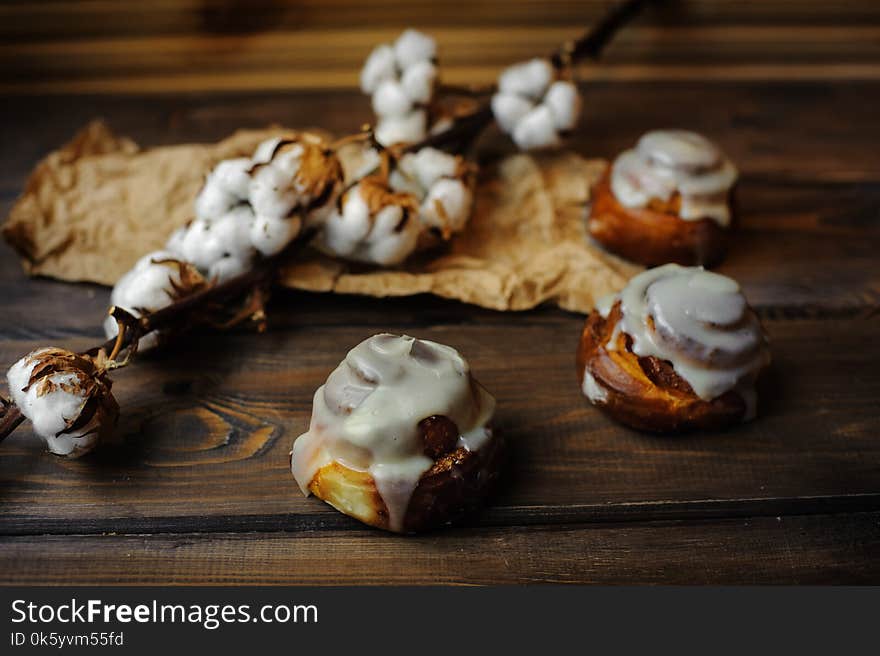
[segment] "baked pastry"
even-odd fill
[[[714,143],[696,133],[680,130],[655,130],[643,135],[635,147],[620,154],[593,188],[588,228],[592,237],[610,251],[636,262],[651,266],[672,262],[687,265],[715,265],[723,258],[726,248],[727,234],[733,219],[732,192],[738,174],[736,168]]]
[[[304,494],[317,496],[344,513],[372,526],[396,532],[412,532],[449,522],[482,502],[496,479],[500,467],[501,441],[489,425],[496,401],[471,376],[467,362],[451,347],[410,337],[382,334],[371,337],[352,349],[315,394],[309,430],[294,442],[291,458],[292,473]]]
[[[690,429],[716,429],[754,418],[756,401],[755,381],[770,361],[767,339],[758,318],[733,279],[701,269],[670,264],[640,273],[631,280],[620,294],[603,299],[587,319],[576,359],[583,392],[591,402],[615,419],[634,428],[655,432],[672,432]]]

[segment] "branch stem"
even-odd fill
[[[19,426],[25,419],[18,407],[11,403],[2,398],[2,405],[0,405],[0,412],[3,412],[0,416],[0,443]]]

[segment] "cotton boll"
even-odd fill
[[[263,164],[268,163],[271,159],[273,154],[282,140],[280,137],[273,137],[260,143],[255,150],[251,158],[252,165]]]
[[[404,116],[392,118],[382,118],[376,127],[375,134],[377,140],[385,147],[400,143],[417,143],[426,137],[426,114],[424,110],[416,110]]]
[[[211,175],[221,187],[233,194],[238,199],[243,200],[247,198],[249,192],[250,176],[249,172],[253,164],[250,158],[236,158],[221,161],[215,168]]]
[[[320,229],[328,219],[336,210],[336,200],[335,197],[326,203],[317,206],[310,210],[303,218],[303,226],[312,229]]]
[[[381,164],[381,158],[377,150],[364,143],[350,143],[341,147],[338,152],[339,159],[344,170],[343,180],[347,182],[352,183],[377,171]]]
[[[111,433],[118,416],[118,406],[111,392],[112,382],[103,369],[99,369],[92,359],[63,349],[51,347],[33,351],[12,366],[6,375],[12,399],[23,415],[31,421],[35,432],[45,440],[50,451],[58,455],[77,457],[89,451]]]
[[[501,130],[508,134],[512,133],[519,121],[534,108],[534,103],[527,99],[518,95],[506,93],[497,93],[492,96],[491,105],[493,114]]]
[[[69,455],[76,447],[76,437],[72,435],[65,439],[58,440],[58,434],[66,429],[70,420],[78,417],[86,400],[82,394],[72,393],[64,390],[60,386],[70,387],[78,382],[76,375],[71,373],[57,373],[47,377],[48,383],[59,386],[56,391],[41,395],[37,393],[36,384],[26,391],[32,372],[39,360],[39,356],[35,352],[18,361],[8,372],[7,377],[12,399],[24,416],[32,421],[34,432],[45,439],[51,451],[59,455]],[[82,451],[90,449],[99,436],[93,435],[91,440],[79,440]],[[42,348],[41,352],[51,351]]]
[[[341,211],[334,213],[325,224],[318,246],[327,253],[355,260],[382,265],[397,264],[408,256],[415,248],[420,230],[419,225],[409,213],[417,211],[415,200],[395,194],[384,182],[377,178],[369,178],[360,182],[344,196]],[[370,207],[376,209],[371,215]]]
[[[299,233],[303,222],[299,216],[294,216],[287,218],[281,218],[257,214],[250,229],[250,240],[253,246],[264,256],[272,256],[282,251]]]
[[[223,187],[216,178],[209,176],[196,198],[194,207],[197,218],[212,219],[225,213],[239,202],[239,199],[232,193]]]
[[[396,65],[394,51],[392,47],[386,44],[375,47],[368,57],[360,73],[360,82],[361,88],[364,93],[372,94],[383,80],[396,77]]]
[[[138,260],[133,268],[135,270],[141,270],[153,267],[157,262],[161,262],[167,260],[176,260],[175,255],[170,249],[165,249],[151,252],[143,256]]]
[[[429,61],[420,61],[407,68],[402,75],[401,82],[402,87],[408,97],[415,103],[425,103],[429,102],[433,94],[434,83],[437,76],[437,70],[435,65]]]
[[[428,190],[439,178],[455,176],[458,168],[458,160],[454,156],[434,148],[427,147],[421,149],[414,155],[413,162],[416,175],[422,188]]]
[[[254,249],[250,242],[250,231],[254,218],[254,214],[250,207],[245,205],[236,208],[213,222],[211,226],[212,238],[218,242],[222,249],[222,256],[230,256],[241,261],[249,261],[254,254]]]
[[[34,369],[39,362],[41,356],[51,352],[56,347],[43,347],[33,351],[13,364],[7,372],[7,382],[11,401],[22,410],[26,404],[26,399],[27,393],[25,389],[28,385],[32,373]]]
[[[249,190],[249,199],[255,215],[280,219],[287,216],[296,205],[299,199],[296,191],[290,187],[291,178],[273,164],[264,166],[258,169],[252,177]]]
[[[120,278],[111,293],[111,304],[121,307],[138,316],[140,308],[151,312],[166,306],[172,302],[175,284],[181,283],[178,266],[166,264],[165,252],[158,252],[142,257],[143,265],[139,264]]]
[[[417,182],[418,180],[417,160],[416,153],[408,152],[398,159],[394,172],[401,172],[407,177]]]
[[[369,208],[366,202],[360,193],[360,187],[356,186],[345,195],[341,211],[334,212],[326,221],[322,235],[323,244],[329,252],[342,256],[348,256],[352,255],[360,242],[366,238],[372,226]]]
[[[334,202],[343,178],[343,168],[337,156],[319,136],[303,133],[278,148],[271,162],[256,169],[251,177],[249,192],[249,201],[255,215],[270,219],[285,219],[299,213],[301,221],[320,222],[329,211],[328,206]]]
[[[374,112],[379,116],[385,118],[392,118],[404,116],[412,110],[412,102],[401,83],[396,80],[389,79],[382,82],[377,89],[372,98],[372,104]]]
[[[32,421],[35,432],[44,437],[54,438],[66,428],[69,420],[77,417],[84,402],[83,395],[68,392],[60,388],[57,391],[40,397],[35,393],[28,393],[16,401],[23,414]],[[69,387],[76,384],[77,378],[74,373],[53,374],[47,378],[49,382],[56,385]]]
[[[558,145],[559,139],[555,128],[553,115],[549,107],[540,105],[531,111],[517,123],[512,135],[514,141],[519,148],[523,150],[539,149]]]
[[[183,296],[194,291],[204,284],[204,280],[195,269],[193,265],[183,263],[167,251],[156,251],[141,258],[135,266],[118,280],[111,293],[110,301],[112,305],[120,307],[136,317],[140,317],[143,312],[154,312],[170,304],[178,295]],[[154,346],[158,341],[154,332],[142,337],[139,343],[139,348],[144,349]],[[104,323],[105,334],[109,338],[115,337],[117,333],[116,321],[109,318]]]
[[[401,207],[394,205],[383,207],[374,217],[374,225],[361,258],[383,266],[389,266],[398,264],[407,258],[415,249],[419,233],[416,223],[410,217],[403,225],[404,211]]]
[[[445,233],[460,231],[465,225],[470,215],[472,203],[472,193],[462,181],[456,178],[445,178],[437,181],[431,188],[421,207],[420,216],[421,221],[427,225],[438,228]]]
[[[220,283],[243,274],[250,270],[250,261],[230,256],[226,256],[218,260],[212,264],[208,272],[208,279]]]
[[[304,151],[304,146],[300,143],[292,143],[284,146],[277,151],[275,156],[271,161],[270,166],[276,169],[289,179],[293,179],[299,172]]]
[[[44,436],[48,451],[55,455],[71,458],[78,458],[95,449],[101,441],[101,435],[95,421],[72,434],[64,434],[52,436]]]
[[[437,49],[435,40],[427,35],[416,30],[412,29],[406,29],[398,38],[394,44],[394,53],[399,69],[405,69],[418,61],[435,59]]]
[[[186,226],[182,226],[173,232],[167,241],[165,247],[166,250],[178,257],[182,257],[183,241],[188,231]]]
[[[222,257],[225,251],[224,245],[218,237],[214,229],[216,223],[202,219],[195,219],[190,225],[182,241],[181,252],[183,259],[191,263],[200,270],[207,270],[213,262]]]
[[[557,131],[571,130],[576,125],[581,109],[581,99],[576,86],[570,81],[556,81],[549,88],[543,99],[542,103],[550,108]]]
[[[414,173],[408,174],[399,167],[392,171],[389,176],[389,186],[395,191],[407,193],[411,194],[418,199],[423,198],[426,192],[424,188],[419,184],[417,177]]]
[[[498,88],[502,93],[519,95],[537,100],[544,94],[553,76],[553,68],[548,60],[536,58],[507,68],[499,77]]]

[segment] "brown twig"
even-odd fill
[[[0,427],[0,443],[10,434],[24,421],[24,417],[18,407],[0,396]]]
[[[604,49],[616,33],[626,24],[633,19],[651,2],[657,3],[662,0],[626,0],[615,5],[604,15],[600,21],[581,37],[575,41],[566,43],[550,56],[551,62],[556,68],[560,68],[583,59],[598,59]]]

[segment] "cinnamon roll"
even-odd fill
[[[452,347],[411,337],[382,334],[371,337],[352,349],[315,394],[309,430],[294,442],[291,458],[292,474],[305,495],[313,494],[339,510],[369,525],[396,532],[413,532],[452,521],[481,503],[497,478],[500,465],[501,441],[489,425],[496,405],[494,399],[471,375],[467,362]]]
[[[690,429],[715,429],[754,418],[756,401],[755,382],[770,361],[768,342],[758,318],[733,279],[701,269],[670,264],[637,274],[619,294],[602,300],[588,318],[582,334],[577,361],[583,391],[592,403],[615,419],[634,428],[655,432],[672,432]]]
[[[672,262],[687,265],[715,265],[724,257],[728,232],[733,220],[732,191],[738,175],[735,166],[714,143],[699,134],[682,130],[656,130],[644,134],[635,147],[620,154],[593,189],[589,220],[589,230],[592,237],[610,251],[636,262],[651,266]]]

